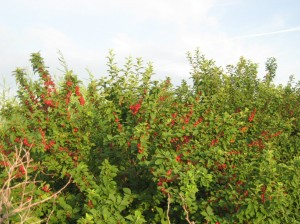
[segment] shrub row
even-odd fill
[[[14,74],[18,87],[17,100],[8,99],[1,108],[0,145],[1,155],[0,164],[2,193],[0,213],[2,221],[25,222],[29,223],[46,220],[50,223],[224,223],[300,223],[299,203],[300,199],[299,115],[300,90],[298,85],[294,85],[292,79],[286,86],[273,84],[277,65],[275,59],[271,58],[266,62],[266,75],[261,81],[257,76],[257,65],[243,58],[236,64],[223,69],[217,66],[213,60],[208,60],[198,50],[193,54],[187,54],[191,67],[191,84],[183,80],[180,86],[173,86],[169,78],[162,81],[152,80],[153,68],[151,64],[144,64],[141,59],[128,58],[122,69],[115,62],[113,52],[108,55],[108,75],[100,79],[91,78],[88,85],[84,86],[74,73],[65,66],[62,82],[55,83],[39,53],[31,54],[31,61],[35,77],[30,77],[24,69],[17,68]]]

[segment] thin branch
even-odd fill
[[[28,171],[30,167],[30,163],[33,161],[30,157],[30,152],[23,148],[21,142],[20,148],[15,147],[15,152],[11,162],[7,155],[1,154],[3,161],[8,164],[5,168],[7,174],[7,178],[4,182],[0,190],[0,213],[3,215],[0,218],[0,223],[17,214],[19,215],[22,223],[29,219],[29,216],[32,208],[52,199],[57,197],[71,182],[73,176],[71,176],[66,184],[59,190],[43,200],[32,203],[33,199],[34,189],[27,189],[30,184],[34,184],[33,188],[35,188],[36,183],[38,183],[41,181],[36,181],[37,174],[35,175],[33,180],[31,181],[29,176]],[[13,204],[12,198],[11,194],[14,189],[21,189],[21,196],[20,200]],[[21,183],[17,183],[13,185],[13,180],[19,177],[15,173],[17,170],[17,174],[21,172],[24,179],[23,179]],[[49,222],[50,217],[53,213],[53,209],[46,221]],[[5,208],[5,214],[1,212],[3,212],[3,205]],[[42,220],[42,222],[46,220]],[[29,197],[26,196],[29,195]]]
[[[169,216],[170,206],[171,200],[171,196],[169,192],[168,195],[168,201],[167,214],[167,219],[169,224],[171,224]]]
[[[13,213],[14,214],[21,212],[25,210],[33,207],[43,203],[53,198],[56,198],[58,194],[59,194],[70,184],[72,177],[70,177],[66,185],[58,191],[50,196],[40,201],[34,203],[29,206],[23,207],[24,208],[19,208],[14,210]]]
[[[183,205],[182,206],[186,214],[186,218],[185,218],[189,224],[195,224],[195,222],[194,221],[190,221],[189,216],[189,212],[187,208],[187,205],[185,204],[185,200],[181,194],[179,194],[180,197],[182,201]]]

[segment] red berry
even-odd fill
[[[22,164],[19,168],[19,170],[24,176],[26,172],[24,166]]]
[[[42,190],[45,192],[50,192],[50,191],[49,187],[45,185],[46,186],[43,186]]]
[[[170,176],[172,172],[172,171],[173,170],[169,169],[166,174],[168,176]]]
[[[81,94],[79,101],[80,101],[80,105],[82,105],[82,107],[85,103],[85,100],[83,96]]]

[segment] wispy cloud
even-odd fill
[[[283,33],[294,32],[300,31],[300,26],[297,27],[286,29],[270,32],[261,33],[251,34],[246,35],[238,36],[232,39],[245,39],[257,37],[273,35],[279,34]]]

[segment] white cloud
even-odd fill
[[[178,0],[151,0],[153,1],[145,0],[112,0],[108,1],[100,0],[60,0],[42,1],[28,0],[25,2],[18,3],[21,4],[25,7],[29,5],[37,12],[45,11],[46,13],[63,11],[67,15],[90,16],[90,15],[99,17],[103,14],[110,14],[118,17],[120,12],[134,17],[137,21],[148,20],[153,20],[158,21],[161,23],[170,23],[178,25],[189,23],[195,21],[210,22],[214,22],[209,15],[209,11],[215,4],[215,0],[184,0],[186,1]]]
[[[63,32],[51,27],[47,28],[32,28],[28,30],[27,29],[28,36],[32,41],[36,41],[41,44],[42,48],[46,50],[60,49],[61,48],[71,51],[78,50],[78,49],[74,41]]]
[[[208,15],[209,10],[212,8],[214,0],[203,0],[199,1],[195,0],[184,0],[186,1],[178,0],[170,0],[160,1],[162,0],[142,1],[131,0],[129,1],[119,1],[118,7],[125,7],[130,10],[131,9],[136,9],[132,13],[136,14],[142,17],[147,18],[156,19],[162,22],[169,22],[179,24],[186,23],[191,21],[200,20],[204,20]]]
[[[118,53],[119,54],[127,54],[136,53],[143,48],[145,48],[145,45],[140,41],[136,41],[127,34],[125,33],[118,33],[112,40],[112,49],[115,49]]]

